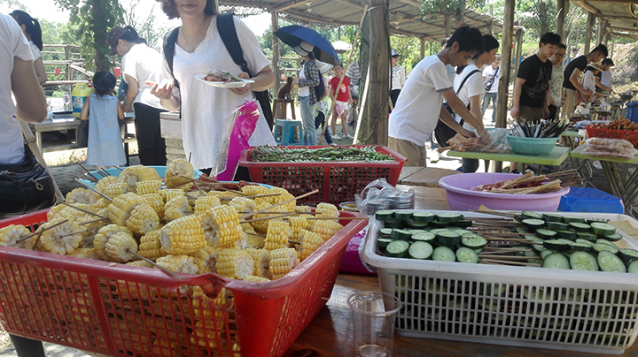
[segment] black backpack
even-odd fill
[[[232,13],[226,13],[217,15],[217,28],[227,50],[231,56],[235,64],[239,65],[242,71],[248,73],[249,77],[253,77],[244,58],[242,49],[237,36]],[[173,61],[175,50],[175,46],[179,32],[179,26],[168,33],[164,36],[163,48],[165,57],[172,75],[173,73]],[[257,101],[259,102],[262,112],[272,132],[274,124],[269,90],[265,91],[253,92]],[[175,86],[179,87],[179,82],[175,79]]]
[[[457,134],[455,130],[446,125],[444,122],[439,119],[435,128],[434,133],[435,138],[438,146],[442,148],[448,146],[447,141],[449,140]],[[463,87],[466,81],[474,74],[481,71],[477,70],[474,70],[467,75],[463,80],[461,84],[456,92],[456,96]],[[452,109],[446,102],[444,105],[450,114],[454,117],[454,113]],[[460,125],[463,125],[464,121],[465,120],[461,119]],[[470,109],[468,104],[467,108]]]

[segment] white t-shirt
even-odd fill
[[[485,92],[484,83],[481,71],[479,71],[471,75],[467,80],[457,95],[462,102],[467,106],[470,102],[470,98],[476,96],[482,97]],[[454,83],[454,90],[456,93],[462,82],[472,71],[478,70],[478,68],[475,64],[467,65],[460,74],[456,76]],[[475,130],[469,123],[464,123],[463,127],[468,130]],[[455,121],[460,122],[461,118],[455,113]],[[481,103],[481,98],[479,98],[479,103]]]
[[[391,90],[401,90],[405,84],[406,80],[406,75],[405,68],[399,65],[395,67],[390,68],[391,78]]]
[[[410,141],[419,146],[423,146],[436,126],[442,104],[442,92],[453,89],[448,77],[446,68],[437,55],[432,55],[419,62],[408,78],[389,120],[389,136],[398,139]]]
[[[183,142],[185,153],[187,157],[192,153],[192,165],[197,169],[213,167],[214,158],[224,138],[223,124],[227,117],[247,100],[254,100],[254,95],[250,91],[241,96],[233,93],[229,89],[209,86],[196,79],[195,76],[213,70],[225,70],[235,74],[242,72],[240,66],[234,63],[219,34],[216,22],[217,18],[215,15],[211,20],[206,36],[193,53],[189,53],[176,44],[174,59],[174,74],[180,84]],[[253,76],[271,64],[262,52],[255,35],[242,21],[234,17],[235,26],[244,57]],[[262,112],[249,142],[250,146],[277,145]],[[173,78],[166,62],[164,60],[163,77],[169,79]]]
[[[554,106],[561,107],[562,91],[563,84],[564,80],[564,68],[560,65],[557,67],[552,64],[552,73],[550,83],[550,91],[551,95],[554,100]]]
[[[482,76],[485,77],[485,85],[494,76],[494,80],[492,85],[489,91],[486,92],[491,93],[497,93],[498,91],[499,78],[501,73],[500,66],[495,70],[495,68],[494,70],[491,64],[487,66],[483,69],[483,71]]]
[[[0,163],[5,164],[14,164],[22,161],[24,157],[24,144],[20,123],[14,116],[16,109],[12,97],[11,76],[13,69],[14,57],[24,61],[33,61],[33,54],[26,38],[17,23],[12,17],[0,13]]]
[[[298,90],[298,96],[301,97],[309,97],[310,93],[309,88],[308,86],[300,86]],[[299,76],[300,80],[306,80],[305,72],[305,68],[306,64],[305,62],[300,72],[299,71]]]
[[[128,53],[123,56],[122,65],[123,78],[126,78],[125,75],[129,75],[136,80],[139,91],[134,100],[134,103],[141,103],[158,109],[162,108],[159,98],[152,94],[150,86],[145,82],[162,83],[162,69],[163,57],[160,53],[144,44],[137,44],[130,48]]]
[[[582,80],[582,84],[583,88],[587,90],[588,89],[595,93],[596,92],[596,88],[594,76],[592,71],[586,71],[583,76]]]
[[[34,63],[37,59],[41,58],[41,52],[39,48],[30,40],[28,41],[33,57],[33,59]]]
[[[611,87],[612,83],[612,76],[610,71],[603,71],[601,75],[600,83],[605,86],[607,87]]]

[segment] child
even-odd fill
[[[348,106],[352,103],[352,94],[350,88],[350,81],[348,77],[344,76],[342,84],[337,93],[337,89],[343,73],[343,68],[341,64],[337,64],[334,68],[335,76],[330,81],[330,87],[331,89],[330,94],[332,101],[336,100],[333,111],[331,125],[333,134],[331,138],[338,139],[342,139],[336,132],[336,122],[338,117],[341,117],[343,136],[345,138],[353,138],[348,134],[347,115]]]
[[[324,94],[324,97],[319,100],[317,106],[316,110],[315,125],[316,129],[323,131],[323,127],[329,110],[330,105],[328,100],[328,96]],[[324,136],[328,145],[336,146],[336,145],[333,141],[330,135],[330,130],[326,129],[324,132]],[[324,82],[324,86],[327,87],[329,86],[328,80],[322,74],[322,79]]]
[[[111,94],[116,84],[116,77],[107,71],[102,71],[95,74],[93,78],[93,82],[95,93],[86,99],[84,106],[81,112],[81,120],[88,120],[90,116],[87,162],[88,164],[96,166],[98,170],[109,166],[124,165],[126,162],[118,120],[124,119],[121,103]]]

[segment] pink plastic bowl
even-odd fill
[[[470,188],[485,184],[511,179],[520,176],[519,174],[497,173],[465,173],[467,174],[450,175],[439,180],[439,185],[446,190],[446,194],[449,206],[451,210],[459,210],[463,211],[476,210],[482,205],[490,209],[499,210],[511,210],[550,211],[556,211],[559,205],[561,197],[569,192],[569,188],[554,192],[539,194],[509,194],[472,191]]]

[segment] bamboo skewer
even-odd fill
[[[44,231],[45,230],[40,230],[38,234],[38,236],[34,245],[32,249],[35,250],[37,246],[38,245]]]
[[[320,212],[301,212],[296,211],[292,212],[267,212],[259,213],[263,215],[274,214],[298,214],[313,215],[320,214]],[[255,212],[237,212],[240,214],[252,214]]]
[[[319,192],[319,190],[315,190],[313,191],[312,191],[294,198],[281,202],[269,207],[264,208],[247,215],[242,215],[239,219],[243,219],[250,216],[261,213],[262,212],[269,211],[274,208],[293,201],[315,194]]]
[[[249,232],[245,232],[246,234],[259,237],[263,238],[267,238],[266,237],[265,235]]]
[[[78,231],[66,234],[58,237],[58,238],[62,238],[79,234],[89,233],[91,231],[87,230],[83,230],[85,231]]]
[[[26,236],[19,238],[21,239],[16,240],[16,242],[20,242],[27,239],[39,234],[40,234],[45,231],[59,226],[69,221],[68,219],[64,219],[64,220],[57,223],[48,227],[41,229],[37,231]]]
[[[126,249],[126,252],[131,254],[135,256],[140,259],[145,261],[157,268],[172,276],[173,277],[183,281],[184,279],[180,276],[169,270],[157,264],[151,260],[144,257],[134,252],[129,249]]]
[[[508,260],[536,260],[541,258],[539,257],[519,256],[508,256],[490,255],[478,254],[479,258],[484,258],[486,257],[491,259]]]
[[[95,213],[88,210],[83,209],[67,203],[63,202],[61,204],[75,209],[94,216],[102,218],[108,218]]]
[[[500,260],[484,259],[481,261],[489,263],[495,263],[500,264],[507,263],[507,265],[515,265],[526,266],[541,267],[541,264],[536,263],[520,262],[510,261]]]
[[[83,182],[76,178],[75,181],[84,186],[88,189],[97,194],[101,196],[111,202],[113,201],[111,198],[105,195],[89,185]]]
[[[357,219],[366,220],[370,219],[367,217],[312,217],[310,218],[305,219],[308,220],[359,220]]]
[[[266,217],[258,218],[247,220],[240,220],[240,223],[248,223],[260,221],[273,219],[277,218],[281,218],[288,217],[293,215],[295,214],[282,214],[275,216]]]
[[[111,218],[105,217],[103,218],[102,218],[94,220],[84,222],[77,224],[80,225],[84,225],[93,223],[106,220],[108,220]]]
[[[181,175],[179,175],[179,177],[184,178],[196,184],[196,181],[201,181],[197,183],[207,186],[213,186],[218,188],[224,191],[232,192],[244,197],[248,196],[246,194],[240,191],[235,190],[224,187],[222,183],[218,183],[208,182],[202,180],[198,180],[187,176]]]
[[[93,178],[96,182],[100,180],[95,176],[85,167],[80,163],[77,164],[87,173],[85,174],[87,174]]]

